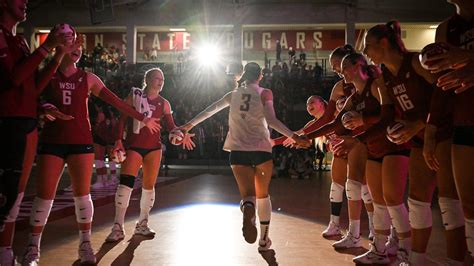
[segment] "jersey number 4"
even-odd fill
[[[63,105],[70,105],[71,103],[71,97],[72,91],[68,90],[64,90],[62,91],[63,99]]]
[[[243,103],[240,106],[240,110],[243,111],[249,111],[250,105],[251,95],[249,94],[242,94],[242,99]]]

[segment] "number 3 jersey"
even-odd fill
[[[270,140],[270,135],[267,122],[264,116],[264,106],[262,102],[261,95],[265,89],[260,87],[256,84],[251,84],[244,87],[240,87],[232,92],[229,115],[229,130],[224,145],[223,149],[227,151],[257,151],[272,152],[272,146]]]
[[[88,111],[88,105],[89,91],[87,81],[87,73],[77,68],[77,72],[67,78],[59,71],[54,75],[43,94],[45,101],[54,105],[63,113],[74,117],[74,119],[65,121],[65,120],[56,119],[55,121],[45,123],[40,139],[40,143],[57,144],[93,144]]]

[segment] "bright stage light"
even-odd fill
[[[210,44],[203,44],[198,50],[197,58],[198,58],[200,66],[201,65],[208,66],[212,66],[216,64],[221,59],[220,52],[220,51],[216,45]]]

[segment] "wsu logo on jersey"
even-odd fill
[[[75,90],[75,83],[65,82],[60,82],[59,85],[60,89],[67,90]]]

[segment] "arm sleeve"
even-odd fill
[[[113,93],[108,89],[104,86],[100,91],[99,95],[97,96],[109,104],[116,108],[122,113],[126,114],[126,115],[131,117],[140,121],[142,121],[145,119],[145,115],[142,114],[137,111],[131,106],[119,98]]]
[[[336,102],[332,100],[330,100],[322,117],[307,127],[306,126],[303,130],[305,134],[312,132],[321,127],[333,121],[336,110]]]
[[[205,120],[209,118],[226,107],[230,106],[229,105],[229,99],[231,94],[229,93],[222,98],[215,102],[209,106],[204,110],[193,118],[188,123],[193,125],[194,126],[198,125],[199,124]]]
[[[273,106],[273,101],[266,101],[264,105],[264,115],[267,122],[269,126],[277,131],[287,137],[292,137],[294,133],[294,132],[287,128],[281,121],[276,118],[275,113]]]
[[[177,127],[174,121],[172,114],[164,114],[163,118],[164,120],[165,125],[168,131],[168,132],[172,130]]]
[[[38,47],[33,53],[24,60],[16,64],[13,68],[11,74],[12,82],[14,86],[19,86],[29,77],[37,70],[40,64],[45,58],[48,54],[49,51],[43,46]]]
[[[316,130],[311,132],[305,135],[310,139],[312,139],[326,135],[332,132],[343,132],[345,129],[341,121],[341,118],[344,112],[342,110],[338,115],[332,122],[325,125]]]
[[[381,113],[379,117],[379,121],[375,124],[371,126],[366,130],[360,134],[356,135],[355,137],[356,137],[362,142],[366,142],[369,138],[375,134],[377,134],[381,131],[385,131],[388,125],[389,126],[394,120],[395,112],[395,108],[393,104],[386,104],[381,106]]]
[[[56,72],[60,64],[59,62],[53,59],[51,62],[49,62],[47,66],[39,73],[37,81],[37,86],[36,88],[39,95],[43,90],[44,90],[51,79]]]

